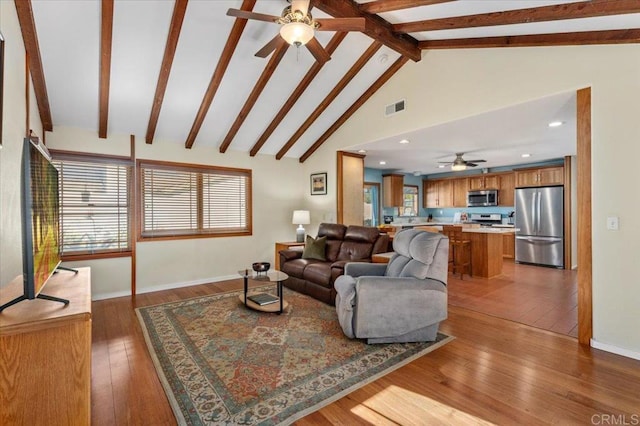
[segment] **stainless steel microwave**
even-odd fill
[[[467,206],[470,207],[498,206],[498,190],[474,190],[468,192],[467,199]]]

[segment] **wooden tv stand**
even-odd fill
[[[43,289],[44,294],[67,299],[71,302],[66,306],[61,303],[40,299],[26,300],[9,307],[0,313],[0,408],[0,424],[88,425],[91,421],[90,397],[91,385],[91,303],[90,268],[78,268],[78,275],[68,271],[61,271],[53,275]],[[8,286],[0,288],[0,305],[22,294],[22,276],[15,278]]]

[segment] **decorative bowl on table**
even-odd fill
[[[268,262],[256,262],[252,264],[252,268],[257,274],[266,273],[270,268],[270,263]]]

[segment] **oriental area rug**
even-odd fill
[[[330,403],[446,343],[453,338],[439,333],[436,342],[371,345],[344,337],[334,307],[285,288],[284,296],[290,305],[282,315],[249,310],[239,300],[240,292],[224,293],[136,309],[152,358],[179,425],[225,424],[230,425],[269,425],[288,424]]]

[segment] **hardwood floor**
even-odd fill
[[[441,326],[442,331],[456,337],[453,341],[298,421],[298,425],[343,424],[482,424],[487,422],[501,424],[591,424],[603,414],[618,416],[629,423],[640,418],[640,362],[578,345],[573,338],[451,305],[449,317]],[[92,425],[173,425],[175,420],[150,358],[130,297],[93,302]],[[164,291],[136,296],[135,306],[144,306],[242,288],[240,279],[226,282]]]
[[[573,270],[564,270],[519,264],[505,260],[502,275],[489,279],[464,276],[462,281],[458,275],[449,274],[448,289],[449,304],[470,309],[479,312],[567,335],[577,337],[577,272]]]

